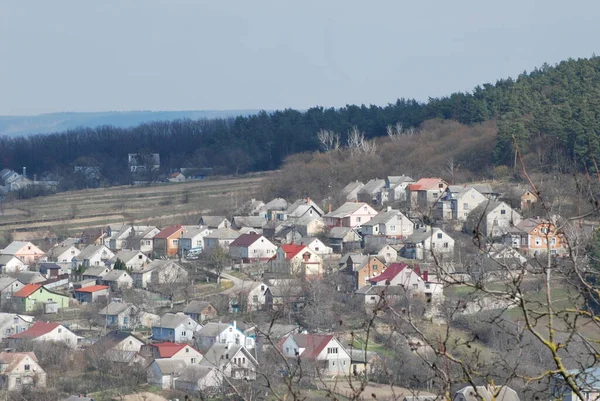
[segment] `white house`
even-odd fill
[[[471,211],[481,204],[488,201],[488,198],[486,197],[474,188],[469,186],[458,186],[452,185],[447,188],[445,193],[440,200],[436,204],[435,217],[441,220],[450,220],[465,221]]]
[[[522,221],[522,216],[504,202],[498,201],[487,201],[482,203],[477,207],[471,211],[465,224],[465,229],[471,232],[476,231],[487,237],[496,237],[504,235],[510,228],[515,226]]]
[[[361,202],[346,202],[337,209],[324,215],[323,218],[325,225],[332,227],[357,227],[369,221],[377,215],[377,211],[370,206],[369,204]]]
[[[156,341],[185,342],[192,342],[198,330],[199,330],[203,327],[188,316],[180,312],[175,314],[171,313],[166,313],[152,328],[152,339]]]
[[[454,239],[438,227],[426,227],[415,230],[414,233],[405,240],[404,256],[411,259],[428,260],[433,259],[434,254],[436,258],[448,257],[452,257],[454,252]]]
[[[116,255],[105,245],[89,245],[81,251],[77,256],[72,259],[72,263],[86,267],[99,266],[104,266],[106,262]]]
[[[230,228],[220,228],[205,236],[203,240],[204,240],[204,247],[205,251],[209,252],[219,246],[226,251],[228,250],[230,244],[241,235],[238,232]]]
[[[202,360],[203,356],[199,351],[192,346],[188,344],[168,342],[162,342],[153,344],[143,345],[141,349],[141,354],[154,359],[177,359],[182,360],[187,364],[197,364]]]
[[[27,270],[28,266],[20,259],[13,255],[8,255],[0,254],[0,267],[3,274],[11,274],[18,273],[22,271]]]
[[[188,366],[184,360],[178,359],[155,359],[150,365],[147,370],[147,379],[148,383],[155,385],[162,389],[168,389],[173,388],[176,380],[185,369]]]
[[[177,263],[171,260],[156,259],[143,267],[141,270],[134,270],[130,273],[134,281],[134,285],[139,288],[146,288],[150,285],[156,285],[174,283],[178,283],[187,280],[187,271]]]
[[[25,284],[16,278],[12,277],[0,277],[0,305],[4,304],[11,299],[13,295],[23,288]]]
[[[362,224],[361,233],[363,235],[385,236],[389,238],[404,238],[411,235],[413,233],[414,223],[399,211],[388,208],[387,210],[379,213],[369,221]]]
[[[80,338],[81,338],[59,323],[37,322],[26,330],[8,337],[8,343],[11,348],[15,348],[18,343],[23,340],[40,341],[63,342],[72,347],[76,347]]]
[[[71,262],[81,251],[76,245],[77,239],[72,238],[64,241],[56,245],[49,250],[46,255],[49,261],[58,262]]]
[[[291,274],[302,274],[308,276],[319,276],[323,274],[323,262],[322,257],[305,245],[285,244],[278,248],[274,258],[270,260],[271,270],[275,272],[281,272]]]
[[[408,185],[414,183],[414,180],[408,176],[403,175],[401,176],[388,176],[386,179],[385,191],[387,191],[387,203],[391,204],[407,200],[406,199],[406,194]]]
[[[0,352],[0,388],[12,391],[19,391],[25,386],[43,388],[46,384],[46,373],[38,363],[38,360],[33,352]]]
[[[200,349],[206,349],[210,347],[214,344],[219,344],[242,345],[249,349],[255,348],[255,341],[253,337],[246,336],[243,331],[238,328],[235,321],[232,323],[216,323],[212,322],[208,323],[196,333],[196,342]]]
[[[428,299],[440,298],[443,297],[443,283],[435,281],[431,279],[427,270],[422,270],[417,266],[412,266],[402,263],[393,263],[380,275],[369,279],[370,285],[377,286],[401,286],[409,295],[420,294],[424,295]],[[371,303],[368,299],[365,303]]]
[[[269,309],[272,304],[272,297],[269,290],[269,286],[263,282],[244,282],[241,290],[234,296],[230,302],[230,312],[251,312],[263,309],[264,308]]]
[[[10,313],[0,313],[0,340],[1,340],[12,335],[20,333],[28,329],[33,323],[34,317],[32,316]]]
[[[311,334],[303,333],[301,334],[291,334],[284,338],[280,344],[280,350],[285,357],[292,358],[298,358],[309,361],[314,362],[324,376],[342,375],[346,375],[350,374],[351,364],[351,359],[349,354],[340,342],[333,335],[319,334]]]
[[[306,246],[318,255],[323,256],[333,254],[333,249],[323,243],[320,239],[313,237],[302,237],[298,245],[304,245]]]
[[[117,291],[121,289],[128,289],[133,287],[134,281],[128,272],[124,270],[110,270],[101,280],[101,284],[105,285],[110,287],[112,291]]]
[[[277,249],[277,247],[261,234],[242,234],[229,245],[229,254],[234,260],[247,262],[258,261],[264,261],[268,260],[274,256]]]
[[[174,382],[175,389],[190,393],[208,391],[212,388],[221,388],[223,381],[223,375],[218,369],[211,367],[196,365],[188,365]]]
[[[226,343],[214,344],[205,354],[199,366],[215,369],[223,375],[234,379],[245,380],[254,380],[256,377],[256,372],[259,366],[258,362],[249,350],[242,345],[233,345]]]
[[[147,257],[144,253],[139,250],[120,250],[108,261],[113,268],[118,259],[124,263],[128,269],[134,270],[138,270],[142,269],[145,265],[151,262],[151,259]]]

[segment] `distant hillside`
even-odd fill
[[[74,112],[54,113],[29,116],[0,116],[0,136],[14,136],[67,131],[80,127],[86,127],[93,128],[106,125],[122,128],[132,127],[144,123],[159,121],[170,121],[180,119],[209,119],[235,117],[241,115],[245,116],[257,113],[258,110],[204,110],[200,111],[138,111],[116,112]]]

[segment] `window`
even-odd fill
[[[186,350],[186,353],[189,353],[189,349],[187,346],[185,350]]]
[[[253,301],[254,303],[258,303],[258,295],[254,295],[253,297]]]
[[[242,364],[245,364],[246,362],[246,360],[244,356],[242,359]]]
[[[549,233],[549,229],[547,227],[543,227],[542,229],[541,227],[541,231],[543,234],[547,234]]]
[[[337,354],[338,352],[338,348],[336,347],[331,347],[327,349],[327,353],[330,354]]]
[[[449,248],[449,243],[448,242],[444,242],[443,247],[445,248]]]
[[[379,267],[375,264],[373,265],[372,266],[372,270],[377,270],[378,268]]]
[[[376,226],[374,226],[374,231],[377,232],[378,231],[378,227]]]
[[[360,223],[361,221],[361,217],[357,217],[357,222]]]
[[[30,371],[30,365],[26,364],[25,366],[24,364],[24,370],[26,371]]]
[[[540,246],[541,244],[541,239],[537,238],[535,240],[535,244],[536,246]]]
[[[418,289],[418,284],[413,284],[413,289]]]
[[[173,245],[178,245],[178,239],[174,239],[173,241]]]
[[[260,289],[261,287],[261,292],[264,291],[265,291],[265,287],[266,286],[262,285],[261,285]]]
[[[286,347],[286,353],[289,353],[289,347]]]
[[[140,261],[143,257],[143,255],[138,255],[138,259],[140,259]]]
[[[467,203],[463,203],[463,209],[469,210],[467,209],[469,209],[469,204]]]
[[[500,212],[501,215],[505,215],[506,214],[506,210],[504,209],[503,208]]]
[[[556,246],[556,238],[551,238],[550,243],[550,244],[554,246],[555,244]]]
[[[390,232],[394,232],[396,231],[396,227],[395,225],[391,225],[389,229]]]
[[[62,328],[58,328],[58,333],[62,333]]]
[[[191,358],[191,362],[192,364],[196,363],[196,358]]]
[[[443,188],[444,187],[443,183],[439,183],[438,186],[439,188]]]
[[[438,239],[442,239],[443,235],[442,233],[438,233],[437,236]]]
[[[375,301],[375,296],[371,296],[370,299],[370,300]]]
[[[186,336],[186,331],[182,331],[181,335],[184,336]]]

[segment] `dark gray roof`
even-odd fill
[[[381,179],[372,179],[367,182],[358,192],[358,194],[367,194],[371,195],[376,193],[380,191],[381,189],[385,187],[385,180]]]
[[[101,310],[99,312],[100,315],[117,315],[125,311],[131,307],[132,307],[132,304],[128,303],[116,302],[112,302],[109,304]]]
[[[232,325],[229,323],[219,323],[211,322],[205,324],[196,334],[196,336],[201,337],[215,337],[224,331]]]
[[[211,303],[207,301],[197,300],[192,300],[183,310],[183,312],[187,314],[189,313],[198,314],[205,310]]]
[[[160,370],[163,375],[169,375],[181,373],[185,369],[187,365],[185,361],[181,359],[172,359],[168,358],[166,359],[157,359],[153,362],[156,363]]]
[[[248,357],[249,362],[257,365],[256,359],[254,357],[243,345],[219,344],[213,344],[209,350],[204,355],[199,365],[201,366],[221,369],[228,364],[237,353],[241,351]]]
[[[158,324],[155,324],[154,327],[169,328],[174,329],[178,327],[183,324],[186,325],[189,321],[193,322],[188,326],[194,329],[198,324],[192,319],[188,316],[182,313],[180,314],[167,313],[162,316]]]

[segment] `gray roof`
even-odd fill
[[[401,212],[398,210],[391,210],[389,211],[383,211],[379,213],[369,221],[365,223],[362,223],[362,226],[373,226],[379,224],[384,224],[390,221],[393,217],[401,215]]]
[[[320,216],[324,214],[323,210],[313,201],[309,198],[297,199],[293,204],[288,207],[287,211],[291,217],[298,217],[302,216],[312,207],[317,211]]]
[[[204,237],[205,238],[220,239],[224,240],[225,239],[231,239],[233,240],[239,237],[240,235],[238,232],[230,228],[225,228],[225,227],[217,230],[211,233]]]
[[[12,284],[16,281],[18,281],[17,278],[9,277],[0,277],[0,291],[2,291]],[[22,285],[25,284],[21,282]]]
[[[383,188],[385,187],[385,180],[381,179],[372,179],[367,182],[358,192],[358,194],[367,194],[371,195],[377,193]]]
[[[106,246],[102,245],[88,245],[87,247],[82,250],[76,258],[78,260],[87,260],[93,257],[93,256],[104,248],[105,248],[109,250]]]
[[[180,375],[177,380],[179,381],[195,383],[205,377],[215,369],[207,366],[202,366],[198,364],[194,365],[190,365],[186,367]]]
[[[287,209],[288,207],[288,203],[285,199],[281,198],[274,198],[274,199],[265,204],[261,209],[264,210],[277,210],[282,211]]]
[[[0,265],[5,265],[13,259],[13,258],[18,260],[19,261],[24,264],[22,261],[15,256],[11,254],[0,254]]]
[[[197,300],[192,300],[183,310],[183,312],[187,314],[187,313],[196,314],[202,313],[207,307],[212,305],[211,303],[207,301]]]
[[[10,322],[11,322],[17,317],[24,321],[29,323],[33,323],[34,318],[33,316],[16,314],[12,313],[8,313],[0,312],[0,327],[4,325],[5,323]]]
[[[141,252],[142,251],[136,250],[120,250],[110,259],[108,260],[112,263],[116,263],[117,259],[119,259],[126,264],[138,256]]]
[[[204,355],[199,365],[201,366],[208,367],[222,368],[228,364],[234,356],[241,350],[246,354],[250,362],[257,364],[254,357],[246,348],[241,345],[221,344],[213,344],[209,350]]]
[[[228,221],[226,217],[224,216],[201,216],[201,219],[204,224],[208,227],[215,228],[219,226],[223,221]]]
[[[342,239],[351,231],[356,231],[349,227],[332,227],[327,235],[328,238],[337,239]]]
[[[123,276],[129,276],[127,272],[123,270],[112,270],[106,274],[102,279],[104,281],[116,282],[117,281]]]
[[[80,253],[79,249],[74,245],[76,244],[70,244],[66,245],[61,243],[56,245],[49,250],[46,254],[49,258],[56,258],[66,251],[72,247],[76,249],[76,254]]]
[[[347,202],[332,212],[325,215],[326,217],[341,218],[347,217],[365,205],[365,203],[361,202]]]
[[[214,337],[216,336],[228,328],[232,324],[228,323],[220,323],[210,322],[205,325],[197,332],[196,336],[203,337]]]
[[[263,216],[233,216],[233,222],[237,228],[244,227],[261,228],[266,225],[267,221]]]
[[[94,399],[89,397],[78,395],[72,395],[67,398],[66,398],[61,401],[94,401]]]
[[[415,180],[410,177],[405,175],[400,175],[402,176],[388,176],[387,179],[390,188],[394,188],[396,186],[406,182],[415,182]]]
[[[190,239],[195,237],[199,235],[208,230],[208,227],[204,225],[199,225],[201,226],[196,225],[198,226],[183,226],[184,230],[184,232],[181,238],[186,238]]]
[[[111,270],[105,266],[94,266],[87,269],[83,272],[83,276],[103,277],[106,273],[107,274],[106,270]]]
[[[3,249],[0,253],[5,254],[12,255],[19,251],[22,248],[30,244],[34,245],[30,242],[24,241],[12,241],[7,247]]]
[[[157,359],[153,362],[156,363],[160,370],[163,375],[168,375],[177,374],[183,372],[187,365],[185,361],[181,359],[172,359],[166,358],[168,359]]]
[[[194,323],[189,325],[193,330],[197,326],[196,322],[188,316],[181,313],[181,314],[166,313],[166,314],[162,316],[158,324],[153,327],[169,328],[174,329],[180,326],[180,325],[188,323],[190,321]]]
[[[19,273],[17,277],[19,281],[25,284],[33,284],[42,282],[46,281],[46,279],[41,273],[32,271],[23,271]]]
[[[155,259],[140,270],[135,270],[131,273],[146,273],[157,269],[161,269],[169,266],[173,266],[176,267],[185,271],[179,264],[174,261],[170,260],[159,259]]]
[[[125,311],[133,305],[129,303],[116,302],[112,302],[109,304],[101,310],[99,312],[100,315],[117,315]]]
[[[355,181],[348,184],[343,188],[341,192],[344,194],[348,194],[354,191],[363,187],[364,185],[363,183],[358,181]]]
[[[435,233],[439,232],[443,232],[441,229],[433,227],[424,227],[426,228],[421,228],[414,230],[413,234],[408,237],[405,242],[409,242],[414,244],[418,244],[428,239]]]
[[[358,295],[368,296],[369,295],[377,295],[404,296],[408,297],[408,293],[406,289],[402,286],[373,285],[365,285],[354,292]]]

